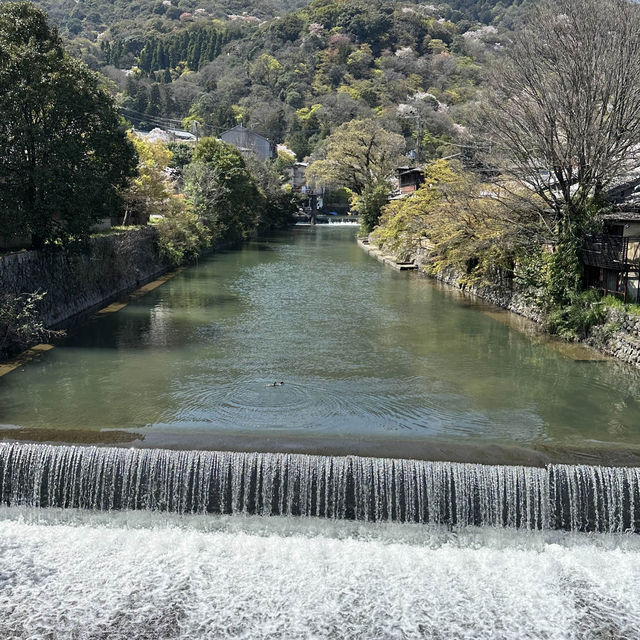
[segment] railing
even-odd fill
[[[640,268],[640,237],[627,237],[607,235],[589,236],[584,240],[582,252],[584,264],[617,271],[628,271]]]

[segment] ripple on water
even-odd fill
[[[436,433],[450,423],[452,414],[456,413],[456,398],[438,391],[430,394],[424,390],[424,381],[413,377],[402,381],[389,380],[383,384],[378,380],[357,378],[331,381],[313,379],[298,381],[285,380],[283,386],[271,387],[267,385],[280,380],[265,378],[242,379],[224,383],[205,384],[198,378],[182,384],[176,393],[180,408],[175,418],[181,422],[213,424],[223,427],[241,427],[251,428],[272,427],[292,430],[310,427],[341,429],[346,425],[352,427],[380,427],[387,430],[426,430]],[[460,408],[460,424],[468,425],[470,417]],[[421,404],[414,401],[421,392]]]
[[[311,390],[308,384],[284,381],[284,385],[275,387],[266,386],[280,380],[262,378],[237,381],[207,386],[196,384],[181,392],[180,399],[182,409],[178,418],[193,420],[212,421],[223,426],[271,426],[282,422],[293,429],[301,425],[295,421],[305,416],[317,419],[324,416],[339,415],[349,410],[350,402],[348,398],[328,388],[315,387]]]

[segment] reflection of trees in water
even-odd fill
[[[544,426],[546,437],[560,437],[568,433],[597,438],[606,434],[622,436],[636,426],[640,408],[640,372],[619,361],[577,361],[563,355],[548,345],[548,337],[539,333],[526,334],[510,328],[508,316],[502,323],[491,317],[494,308],[459,296],[410,275],[409,285],[404,287],[386,280],[372,295],[377,296],[386,311],[393,310],[393,317],[384,325],[377,325],[374,342],[385,343],[399,354],[406,349],[407,340],[412,346],[412,353],[406,357],[405,366],[412,374],[441,381],[444,388],[471,400],[470,409],[490,415],[502,411],[514,411],[513,435],[523,434],[523,428],[534,428],[537,422]]]

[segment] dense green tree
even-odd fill
[[[135,154],[122,129],[111,99],[100,86],[97,76],[65,52],[55,28],[50,26],[44,13],[30,3],[7,3],[0,6],[0,174],[0,234],[31,234],[36,245],[85,234],[97,219],[112,215],[120,204],[118,192],[135,169]]]
[[[248,237],[257,227],[260,207],[264,204],[264,199],[247,168],[243,157],[235,147],[213,138],[203,138],[196,147],[191,164],[185,169],[185,190],[191,201],[195,212],[208,228],[214,238],[235,241]]]
[[[148,39],[139,52],[138,65],[140,69],[148,75],[154,72],[177,67],[180,62],[186,63],[189,69],[196,71],[219,55],[223,45],[233,37],[238,35],[242,32],[233,34],[225,29],[195,26],[185,30],[160,36],[154,35]],[[130,36],[125,36],[123,40],[117,39],[111,48],[117,48],[119,52],[123,47],[122,42],[130,41]]]
[[[276,160],[263,162],[256,156],[248,155],[245,159],[245,163],[260,191],[263,197],[264,203],[259,207],[258,224],[257,230],[260,232],[278,228],[282,228],[292,221],[293,217],[297,210],[297,202],[284,174],[281,170],[293,163],[293,158],[280,157]]]
[[[389,180],[392,176],[396,167],[404,161],[405,140],[402,136],[385,130],[379,122],[373,119],[351,121],[340,126],[327,140],[321,157],[311,164],[307,173],[308,178],[317,185],[347,187],[358,195],[362,195],[366,189]]]
[[[368,185],[361,196],[357,198],[354,207],[359,219],[363,232],[367,233],[372,231],[378,223],[384,206],[389,202],[389,184],[385,182]]]

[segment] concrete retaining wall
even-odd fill
[[[169,270],[169,264],[159,255],[155,229],[148,227],[128,232],[94,237],[90,241],[88,252],[75,254],[28,251],[0,256],[0,298],[6,294],[14,296],[37,291],[48,292],[40,304],[41,317],[44,323],[50,327],[58,325],[76,315],[109,302],[125,291],[133,289]]]

